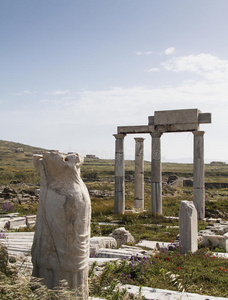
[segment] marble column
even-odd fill
[[[193,201],[197,211],[198,217],[201,221],[205,216],[205,193],[204,172],[204,131],[195,131],[193,132],[194,138],[194,152],[193,173]]]
[[[144,138],[135,138],[135,180],[134,199],[134,208],[138,210],[144,210]]]
[[[151,134],[152,138],[152,149],[151,170],[151,209],[152,213],[158,214],[162,214],[162,182],[161,161],[161,138],[160,140],[162,133],[160,132],[155,132]]]
[[[114,213],[119,214],[124,214],[125,210],[125,176],[124,155],[124,139],[125,135],[123,134],[114,134],[115,139],[116,137],[115,146],[115,190],[114,209]]]

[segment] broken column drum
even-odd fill
[[[76,153],[64,156],[57,153],[46,153],[42,155],[34,155],[34,164],[41,178],[40,197],[37,214],[37,219],[33,244],[32,248],[33,276],[43,278],[46,285],[51,289],[58,285],[60,280],[65,279],[68,283],[70,288],[75,291],[75,295],[80,299],[88,299],[88,268],[90,233],[90,225],[91,207],[89,194],[87,189],[80,176],[80,166],[83,162],[83,157]]]
[[[144,147],[143,142],[144,144],[144,138],[135,138],[135,180],[134,199],[134,208],[140,210],[144,210]]]

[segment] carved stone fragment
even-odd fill
[[[42,155],[34,155],[34,164],[41,178],[40,197],[37,214],[37,220],[32,250],[33,276],[43,278],[46,285],[51,289],[58,285],[60,280],[65,279],[68,283],[70,288],[75,291],[75,296],[79,299],[88,299],[88,267],[90,236],[90,225],[91,207],[89,194],[87,189],[80,176],[80,166],[83,162],[83,157],[76,153],[65,156],[55,152],[53,153],[45,153]]]

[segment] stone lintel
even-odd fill
[[[143,125],[139,125],[137,126],[121,126],[117,127],[117,130],[118,134],[135,134],[140,133],[138,134],[143,133],[150,133],[154,131],[154,126]]]
[[[212,123],[211,117],[211,113],[199,113],[198,119],[198,123],[203,124],[208,123]]]

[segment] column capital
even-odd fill
[[[203,136],[205,133],[205,131],[193,131],[192,134],[193,132],[194,136]]]
[[[113,134],[113,136],[117,139],[122,139],[127,135],[125,134]]]
[[[163,133],[161,132],[154,132],[150,133],[150,134],[152,138],[157,138],[161,137]]]
[[[134,141],[142,142],[146,139],[144,138],[138,138],[140,137],[136,138],[138,137],[134,138],[136,140]]]

